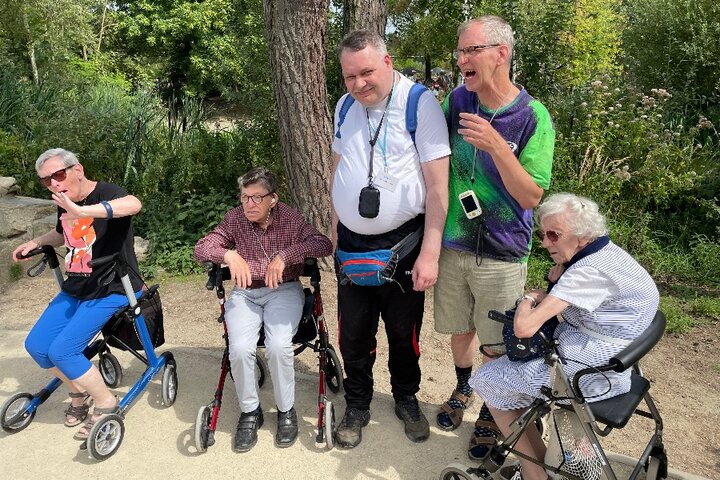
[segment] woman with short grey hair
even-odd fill
[[[653,320],[659,304],[659,294],[651,275],[626,252],[609,240],[605,220],[596,203],[587,198],[568,193],[550,195],[537,209],[536,215],[540,226],[539,234],[555,265],[547,275],[551,285],[548,291],[534,290],[519,299],[514,320],[514,334],[520,338],[531,338],[548,319],[562,313],[563,320],[554,331],[561,357],[569,359],[563,366],[569,378],[587,365],[602,365],[642,333]],[[511,361],[504,356],[477,369],[470,383],[474,390],[485,400],[500,430],[506,436],[510,434],[510,425],[528,408],[535,398],[541,397],[541,387],[550,385],[550,371],[543,358],[526,361]],[[580,390],[589,403],[626,393],[630,387],[630,370],[620,373],[612,372],[585,376],[580,382]],[[531,425],[517,443],[518,450],[537,460],[543,461],[546,448],[537,429]],[[500,472],[504,478],[532,480],[549,478],[543,468],[529,461],[521,460],[521,470]]]

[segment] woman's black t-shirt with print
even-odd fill
[[[131,216],[110,219],[100,218],[88,218],[68,219],[66,211],[58,206],[58,218],[55,230],[63,235],[68,252],[65,257],[65,263],[67,278],[63,285],[63,291],[79,299],[92,299],[101,298],[113,293],[126,294],[117,275],[107,286],[100,285],[98,281],[113,266],[109,263],[98,268],[91,268],[88,264],[90,260],[114,254],[120,252],[132,271],[138,272],[137,260],[134,251],[134,240]],[[78,205],[93,205],[98,203],[124,197],[129,194],[121,187],[105,182],[97,182],[96,188],[83,200]],[[129,274],[134,291],[139,291],[142,281],[133,273]]]

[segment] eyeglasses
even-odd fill
[[[537,230],[537,234],[542,242],[546,237],[551,243],[555,243],[559,241],[559,239],[565,234],[552,230],[543,231],[541,230]]]
[[[273,194],[273,192],[270,192],[263,195],[258,195],[260,194],[250,196],[244,195],[240,195],[240,200],[241,204],[247,204],[249,200],[253,200],[251,201],[256,204],[260,204],[263,200],[266,197]]]
[[[52,179],[58,182],[66,181],[67,175],[67,171],[75,166],[75,164],[63,168],[56,171],[50,175],[45,177],[39,177],[40,182],[46,187],[50,187]]]
[[[483,50],[500,46],[502,44],[487,44],[485,45],[472,45],[462,48],[457,49],[453,51],[453,58],[457,60],[460,56],[460,54],[464,54],[467,57],[473,57]]]

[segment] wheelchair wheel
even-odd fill
[[[176,365],[174,360],[168,360],[164,368],[162,380],[162,398],[163,404],[167,407],[172,406],[176,400],[178,384]]]
[[[458,463],[453,463],[444,468],[441,472],[440,476],[440,480],[479,480],[480,478],[474,473],[472,468],[470,468]]]
[[[212,411],[209,406],[204,406],[199,409],[196,420],[194,430],[194,439],[196,448],[199,453],[205,452],[209,446],[208,442],[210,430],[211,416]]]
[[[328,400],[325,401],[324,418],[324,433],[326,445],[327,449],[332,449],[335,443],[335,439],[334,435],[336,422],[335,417],[335,413],[334,406],[332,402]]]
[[[258,356],[256,356],[256,377],[259,389],[264,385],[266,379],[267,371],[267,367],[264,361]]]
[[[25,412],[26,408],[34,398],[32,394],[24,393],[18,393],[10,397],[4,402],[0,408],[0,425],[5,432],[12,433],[16,433],[27,427],[32,421],[36,413],[36,409],[29,413]]]
[[[116,357],[110,352],[102,353],[101,352],[98,363],[98,368],[105,384],[110,388],[115,388],[120,385],[123,377],[122,369]]]
[[[86,443],[88,452],[91,458],[102,461],[113,455],[119,448],[122,442],[125,428],[123,420],[121,416],[117,414],[111,414],[102,417],[98,422],[94,424],[89,433]]]
[[[325,380],[328,388],[334,393],[340,392],[343,388],[343,372],[341,364],[337,355],[333,347],[329,345],[326,351],[327,356],[325,366]]]

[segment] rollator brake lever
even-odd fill
[[[36,264],[32,266],[27,269],[27,275],[30,277],[34,277],[38,276],[44,272],[46,268],[47,264],[47,259],[44,255]]]

